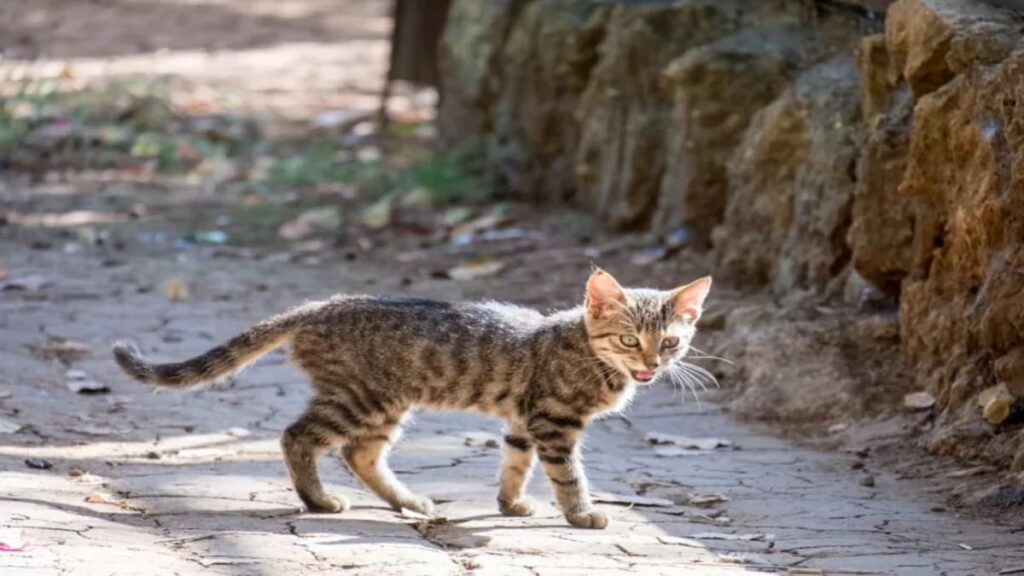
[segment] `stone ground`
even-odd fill
[[[589,225],[583,216],[524,211],[519,214],[548,235],[545,245],[516,249],[501,276],[465,282],[432,278],[429,269],[450,256],[448,245],[426,249],[409,264],[387,252],[329,253],[314,266],[283,262],[273,248],[146,244],[135,240],[156,232],[170,233],[194,212],[232,214],[232,206],[186,204],[165,210],[156,202],[149,220],[108,226],[113,241],[67,254],[58,229],[0,227],[0,250],[10,278],[31,288],[0,292],[0,418],[24,426],[20,432],[0,436],[0,540],[22,535],[28,546],[21,552],[0,552],[0,574],[284,574],[346,571],[371,574],[592,574],[596,573],[991,574],[1024,564],[1020,534],[993,523],[960,517],[921,484],[897,479],[860,455],[803,448],[734,422],[716,406],[663,386],[644,392],[623,418],[604,419],[589,431],[585,458],[596,490],[616,496],[657,498],[655,502],[600,503],[614,521],[606,532],[569,529],[554,507],[544,478],[535,478],[530,490],[544,505],[533,519],[499,517],[495,504],[499,425],[471,414],[419,414],[392,458],[403,480],[440,503],[437,519],[410,518],[389,510],[355,483],[335,460],[324,458],[324,476],[333,489],[353,497],[354,509],[339,516],[303,514],[280,462],[277,436],[301,410],[308,390],[278,352],[215,391],[154,394],[121,376],[107,354],[110,341],[131,335],[156,357],[179,358],[201,351],[265,315],[308,298],[357,291],[450,298],[487,296],[549,306],[573,301],[590,261],[573,232]],[[94,205],[89,196],[59,195],[72,186],[5,190],[7,206],[28,202],[51,212]],[[690,274],[680,262],[642,270],[615,257],[616,240],[595,232],[588,247],[605,246],[610,268],[629,280]],[[728,440],[732,447],[662,456],[643,437],[649,432]],[[82,395],[67,390],[65,370],[70,365],[112,388],[108,394]],[[169,302],[162,288],[168,278],[184,278],[192,289],[186,301]],[[24,464],[28,458],[46,459],[53,468],[39,471]],[[864,465],[872,471],[874,486],[862,485]],[[698,506],[699,498],[718,495],[729,499]],[[61,347],[58,337],[78,344]]]

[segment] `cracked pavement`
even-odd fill
[[[205,392],[153,394],[119,374],[107,354],[108,343],[131,335],[158,357],[183,357],[200,351],[265,315],[306,298],[341,291],[376,291],[434,297],[486,294],[513,299],[523,294],[509,278],[470,286],[430,279],[408,286],[393,278],[395,271],[371,260],[309,268],[284,275],[273,261],[239,258],[198,248],[177,257],[155,250],[127,253],[121,266],[102,266],[103,255],[23,250],[23,239],[5,237],[0,244],[11,270],[56,278],[43,296],[5,291],[0,299],[0,417],[26,426],[19,434],[0,434],[0,534],[22,533],[28,545],[22,552],[0,552],[0,574],[311,574],[344,571],[355,574],[737,574],[741,573],[947,575],[991,574],[1024,563],[1020,536],[1001,526],[958,516],[922,486],[874,469],[875,487],[860,485],[858,455],[805,449],[734,422],[711,402],[696,402],[669,388],[646,390],[623,417],[607,418],[589,429],[584,455],[595,491],[659,499],[659,507],[601,503],[613,521],[606,532],[570,529],[553,505],[544,476],[535,477],[529,491],[542,505],[532,519],[498,516],[495,503],[500,425],[482,417],[453,413],[417,415],[391,458],[397,474],[417,491],[437,499],[439,519],[410,518],[390,510],[360,487],[333,458],[322,459],[322,475],[330,488],[351,497],[354,509],[339,515],[303,514],[280,461],[278,434],[299,413],[308,393],[300,375],[276,351],[227,385]],[[29,349],[53,335],[86,343],[92,351],[73,365],[111,388],[109,395],[72,394],[64,385],[64,365],[31,356]],[[662,457],[644,440],[647,432],[725,439],[733,446]],[[187,302],[171,303],[151,285],[171,268],[202,282]],[[563,303],[574,295],[574,272],[552,280]],[[720,494],[729,500],[693,506],[694,496]],[[23,462],[38,457],[54,464],[50,470],[29,469]],[[86,501],[100,491],[108,501]]]

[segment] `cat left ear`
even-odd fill
[[[712,280],[710,275],[690,283],[675,290],[672,294],[672,301],[674,310],[677,316],[685,319],[691,323],[695,323],[699,318],[702,312],[704,302],[711,288]]]
[[[612,275],[600,269],[596,269],[588,280],[586,290],[586,305],[591,317],[600,318],[616,308],[622,306],[627,300],[625,292]]]

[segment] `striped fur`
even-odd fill
[[[309,376],[315,394],[302,416],[283,433],[282,445],[287,467],[299,497],[311,511],[338,512],[349,507],[344,497],[326,494],[319,479],[315,461],[326,452],[339,450],[353,475],[393,507],[430,513],[434,505],[428,498],[414,494],[397,479],[387,466],[387,454],[401,433],[401,423],[410,409],[471,410],[498,417],[507,422],[498,504],[504,515],[530,515],[534,509],[524,491],[536,461],[540,461],[568,522],[580,527],[604,528],[608,519],[592,507],[578,449],[588,422],[625,405],[636,389],[635,371],[652,366],[652,352],[665,365],[684,354],[693,332],[693,318],[680,316],[679,293],[644,290],[595,290],[590,284],[607,282],[611,277],[598,270],[589,282],[586,305],[549,315],[499,302],[456,304],[424,300],[345,295],[307,305],[269,319],[197,357],[180,363],[152,364],[143,359],[132,345],[118,343],[114,352],[118,363],[131,377],[163,388],[197,387],[231,374],[270,350],[290,341],[292,362]],[[647,346],[669,336],[680,338],[681,344],[671,350]],[[625,335],[641,344],[631,349],[622,344]]]

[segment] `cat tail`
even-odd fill
[[[186,361],[173,363],[154,363],[147,361],[135,344],[128,341],[116,342],[113,348],[114,358],[122,370],[134,379],[160,388],[171,389],[186,389],[203,387],[238,372],[265,354],[289,341],[299,327],[302,319],[313,307],[308,305],[286,313],[264,320],[224,343]]]

